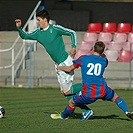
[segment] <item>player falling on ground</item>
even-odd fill
[[[103,78],[103,74],[108,64],[108,62],[107,58],[100,56],[103,55],[103,54],[105,46],[103,42],[99,41],[100,42],[96,42],[94,48],[94,54],[90,55],[86,55],[82,56],[78,59],[73,61],[73,65],[71,66],[60,66],[56,67],[60,70],[63,70],[67,72],[71,72],[70,71],[75,69],[81,67],[82,79],[82,91],[78,94],[74,96],[73,97],[69,102],[65,109],[63,113],[59,114],[51,114],[51,117],[54,119],[64,119],[68,117],[69,115],[73,113],[77,105],[91,104],[92,103],[99,99],[110,101],[114,102],[120,109],[124,111],[124,112],[129,118],[133,119],[133,112],[131,112],[129,111],[125,102],[121,97],[116,94],[114,90],[107,86],[105,79]],[[84,119],[81,120],[86,120],[93,116],[93,113],[91,109],[84,114]]]
[[[73,64],[72,61],[76,53],[76,42],[77,44],[76,36],[76,32],[70,29],[62,27],[63,26],[57,25],[53,25],[49,24],[50,18],[50,16],[47,10],[43,9],[45,10],[40,11],[36,14],[37,22],[39,28],[34,31],[30,33],[26,33],[26,32],[22,30],[22,23],[20,19],[17,19],[15,20],[17,29],[21,38],[27,40],[36,40],[45,48],[47,52],[50,56],[54,62],[61,66],[69,66]],[[60,84],[61,93],[65,96],[66,96],[68,100],[70,100],[74,94],[75,94],[81,90],[81,84],[77,84],[73,85],[72,84],[74,77],[74,71],[72,70],[71,72],[67,73],[63,71],[59,70],[58,70],[55,68],[59,84]],[[65,47],[62,36],[64,36],[62,35],[69,36],[71,39],[72,43],[72,47],[70,51],[70,55],[66,52]],[[83,105],[80,107],[82,110],[84,112],[89,109],[87,106]]]

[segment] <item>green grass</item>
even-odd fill
[[[125,115],[115,104],[111,102],[107,102],[100,100],[88,106],[94,110],[95,116],[91,119],[86,121],[82,121],[80,120],[81,114],[81,110],[78,108],[76,109],[74,114],[69,118],[71,119],[63,120],[54,120],[50,118],[50,114],[57,112],[55,111],[61,112],[63,111],[67,104],[68,103],[66,98],[60,94],[60,93],[59,89],[55,88],[56,89],[50,88],[0,88],[0,105],[4,107],[6,112],[4,119],[0,119],[0,133],[81,133],[133,133],[133,121],[129,120]],[[129,110],[133,110],[133,91],[131,90],[115,90],[126,102],[128,106]]]

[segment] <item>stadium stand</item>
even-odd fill
[[[117,60],[119,56],[119,54],[117,50],[106,50],[105,52],[106,58],[107,56],[108,61],[117,61]]]
[[[123,50],[131,51],[129,50],[131,50],[133,54],[133,43],[127,41],[127,43],[126,41],[123,45]]]
[[[130,56],[131,54],[131,52],[126,50],[121,50],[119,56],[118,62],[130,62],[132,57]]]
[[[84,35],[84,41],[89,42],[93,42],[97,41],[98,37],[97,33],[93,32],[86,32]]]
[[[79,44],[78,49],[82,50],[86,50],[91,51],[93,46],[94,42],[89,42],[83,41]]]
[[[122,48],[122,44],[124,43],[118,42],[110,41],[112,42],[107,43],[107,49],[111,50],[115,50],[119,52]]]
[[[113,34],[116,30],[116,23],[110,22],[106,22],[108,23],[104,23],[103,26],[102,32],[108,32]]]
[[[128,36],[128,42],[133,43],[133,31],[129,33]]]
[[[78,59],[80,56],[84,55],[88,55],[89,53],[89,51],[88,50],[84,50],[78,49],[74,58],[74,59]]]
[[[131,55],[131,59],[129,55],[131,53],[128,51],[131,51],[133,55],[133,33],[131,30],[131,24],[127,23],[119,23],[118,25],[115,23],[106,23],[106,21],[103,25],[100,23],[90,23],[88,24],[88,28],[84,35],[83,41],[79,44],[79,49],[82,50],[89,50],[89,54],[93,53],[92,52],[91,50],[93,46],[93,44],[97,41],[102,41],[106,44],[105,53],[109,61],[127,62],[128,62],[133,58]],[[78,56],[84,52],[86,52],[87,51],[78,52]],[[117,30],[116,28],[117,26]]]
[[[127,40],[127,35],[128,34],[124,33],[115,32],[114,34],[113,41],[116,42],[126,42]]]
[[[103,25],[102,30],[99,34],[98,39],[99,41],[103,41],[105,44],[107,48],[107,44],[113,40],[113,34],[115,33],[116,29],[116,23],[111,22],[107,23],[109,22],[106,23],[106,21]]]
[[[129,33],[131,30],[131,24],[129,23],[119,23],[117,29],[116,33],[117,32],[122,33]]]
[[[98,37],[98,41],[102,41],[106,43],[111,42],[113,38],[112,33],[106,32],[100,32]]]
[[[88,28],[87,32],[89,32],[100,33],[102,29],[102,24],[100,23],[90,23],[88,24]]]

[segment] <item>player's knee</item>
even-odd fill
[[[73,108],[75,108],[75,105],[73,99],[70,99],[69,101],[69,105]]]
[[[70,90],[66,91],[68,92],[64,92],[65,95],[70,95]]]
[[[61,94],[65,96],[65,94],[61,89],[60,93],[61,91]]]
[[[119,96],[115,93],[113,98],[112,101],[115,102],[116,102],[117,99],[121,97]]]

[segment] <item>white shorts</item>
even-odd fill
[[[57,69],[56,64],[55,67],[56,72],[58,80],[58,81],[60,85],[60,89],[65,93],[71,89],[69,88],[73,85],[72,84],[74,77],[74,71],[72,71],[69,73],[67,73],[63,71]],[[63,62],[58,65],[61,66],[68,66],[73,65],[73,61],[72,63],[73,60],[71,56],[69,55],[67,59]]]

